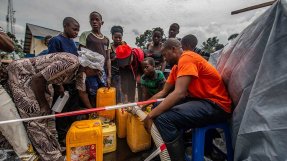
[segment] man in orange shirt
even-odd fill
[[[172,161],[184,161],[184,146],[182,136],[184,129],[200,127],[213,123],[221,122],[227,119],[231,114],[231,101],[221,78],[217,70],[213,67],[202,57],[192,51],[197,44],[197,40],[195,36],[189,35],[183,38],[181,42],[174,38],[171,38],[166,41],[163,46],[162,53],[168,63],[173,67],[169,76],[164,86],[163,90],[153,96],[151,99],[165,98],[166,99],[150,112],[144,121],[146,129],[149,131],[153,120],[167,146],[168,151]]]

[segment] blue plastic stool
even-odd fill
[[[221,123],[209,125],[201,128],[197,128],[193,129],[192,134],[192,161],[204,161],[204,153],[205,137],[205,133],[210,129],[215,129],[217,128],[222,129],[224,130],[224,134],[225,136],[227,153],[226,157],[227,161],[233,161],[233,151],[231,137],[230,130],[227,122],[223,122],[225,123]],[[186,155],[185,157],[186,161],[190,161]]]

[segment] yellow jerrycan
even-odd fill
[[[96,102],[96,106],[99,107],[114,105],[116,105],[116,89],[113,87],[108,88],[106,87],[102,87],[97,90]],[[98,113],[100,117],[101,116],[107,118],[111,120],[114,120],[115,116],[115,110],[110,110],[106,111],[102,111]]]
[[[127,129],[127,121],[128,113],[123,109],[117,109],[116,112],[116,120],[117,132],[117,136],[120,138],[124,138],[126,137]]]
[[[103,161],[103,142],[102,125],[100,120],[96,119],[97,120],[89,120],[77,121],[73,123],[68,132],[66,138],[66,157],[67,161]]]
[[[104,124],[102,125],[103,133],[103,152],[104,154],[107,153],[111,152],[116,151],[117,140],[116,131],[116,127],[115,123],[110,123],[108,124]]]
[[[147,133],[144,127],[143,122],[140,121],[139,117],[129,113],[128,115],[127,124],[127,142],[132,152],[137,152],[145,150],[150,148],[151,144],[151,135]]]

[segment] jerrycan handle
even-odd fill
[[[104,91],[104,93],[108,93],[109,92],[109,88],[108,87],[104,87],[103,93]]]
[[[109,124],[102,124],[102,127],[109,127]]]
[[[89,128],[90,126],[86,124],[76,124],[75,126],[80,129]]]

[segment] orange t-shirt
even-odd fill
[[[191,76],[193,77],[188,88],[188,92],[190,96],[194,98],[207,99],[212,101],[219,105],[223,110],[229,113],[231,112],[231,100],[228,94],[221,77],[215,68],[211,65],[203,58],[199,55],[191,51],[184,51],[179,60],[177,65],[174,65],[168,78],[166,82],[172,84],[176,84],[176,79],[182,76]]]

